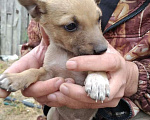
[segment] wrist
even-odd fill
[[[136,93],[138,88],[138,84],[139,72],[137,65],[133,62],[130,62],[126,61],[127,71],[128,75],[127,73],[127,80],[126,84],[125,91],[124,95],[128,97],[129,97]]]

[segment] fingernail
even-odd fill
[[[71,78],[67,78],[66,77],[65,82],[70,83],[74,83],[74,80]]]
[[[77,68],[77,64],[76,61],[67,61],[66,65],[67,69],[76,69]]]
[[[56,81],[55,86],[57,89],[61,86],[60,85],[65,81],[61,79],[60,79]]]
[[[51,94],[47,96],[47,99],[51,101],[57,101],[57,98],[55,94]]]
[[[63,85],[61,85],[60,90],[63,94],[68,95],[69,93],[69,88],[68,90],[67,86]]]

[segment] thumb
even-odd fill
[[[58,77],[57,78],[53,78],[45,81],[39,81],[33,84],[26,89],[22,91],[22,94],[27,97],[39,97],[54,93],[54,92],[58,91],[61,84],[65,82],[66,81],[62,78]]]

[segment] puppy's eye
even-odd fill
[[[64,25],[65,30],[69,31],[70,32],[76,31],[77,29],[77,25],[75,23],[71,23],[69,24],[65,26]]]

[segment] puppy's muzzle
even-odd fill
[[[96,45],[90,45],[82,47],[79,47],[77,51],[79,52],[76,54],[81,55],[98,55],[102,54],[107,51],[107,45],[103,45],[100,44]]]
[[[107,47],[105,48],[96,48],[98,47],[94,48],[93,53],[94,55],[98,55],[102,54],[107,51]]]

